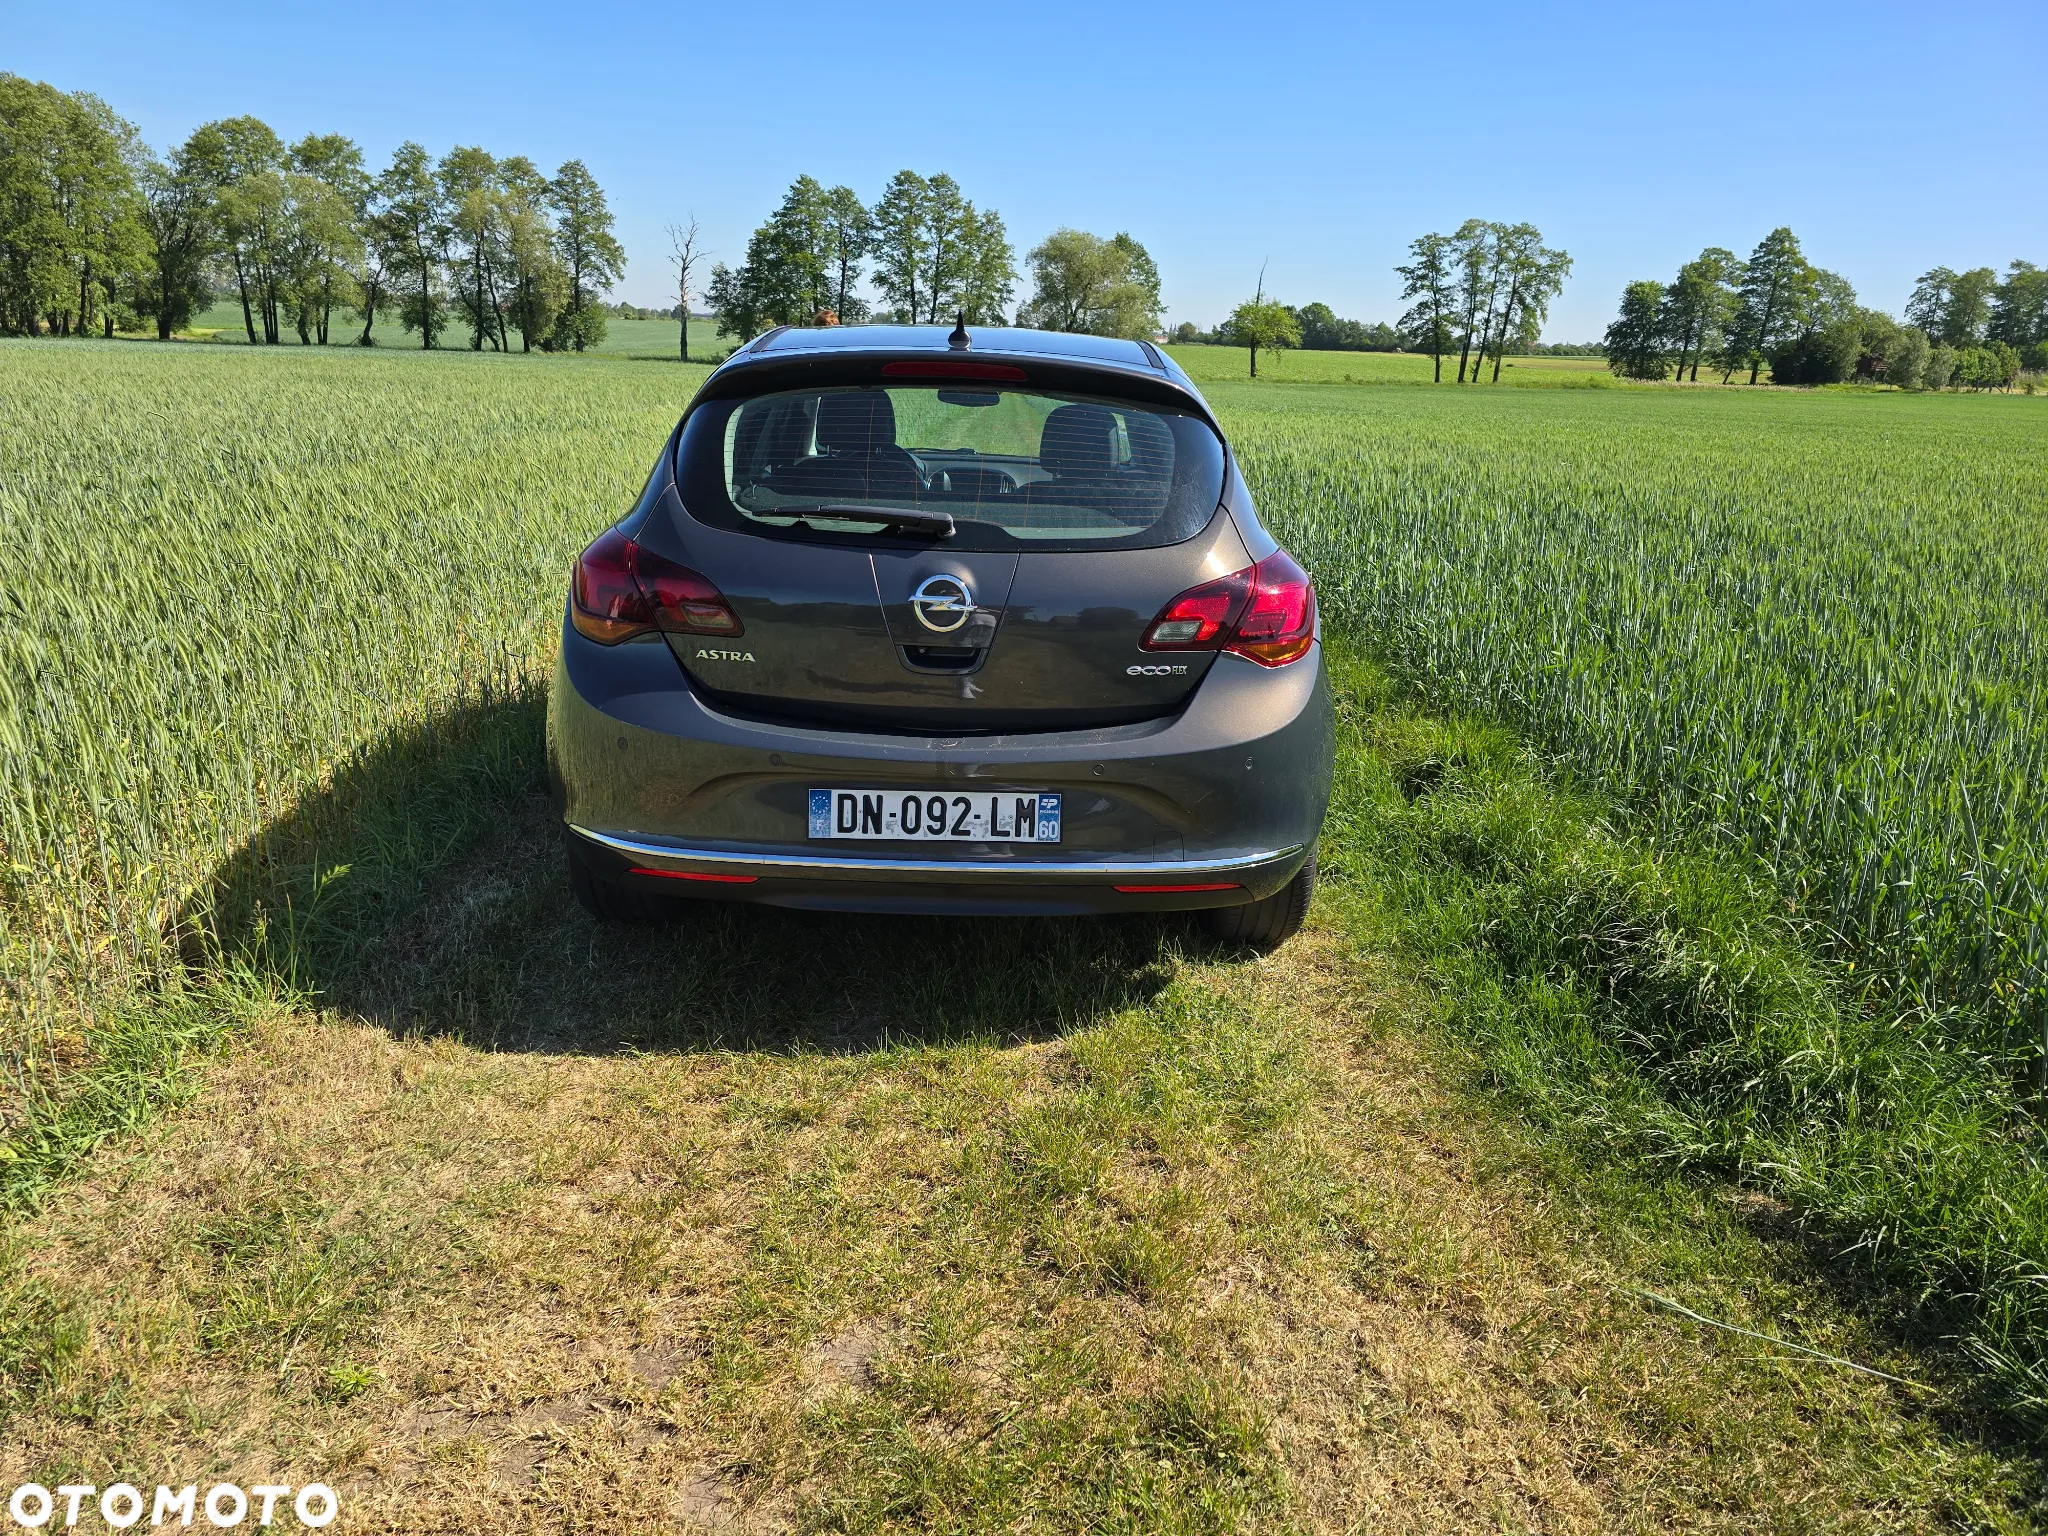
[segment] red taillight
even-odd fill
[[[571,621],[580,633],[603,644],[614,644],[638,634],[660,631],[733,637],[744,633],[739,619],[714,584],[699,573],[642,548],[614,528],[601,535],[579,557],[572,576]]]
[[[1307,576],[1285,550],[1278,550],[1256,565],[1187,590],[1172,600],[1149,626],[1140,644],[1147,651],[1222,650],[1237,654],[1273,668],[1305,656],[1314,641],[1315,594]]]
[[[577,630],[589,638],[609,645],[652,628],[649,607],[632,574],[632,557],[638,547],[613,528],[599,537],[581,554],[573,570],[571,618]]]
[[[1255,566],[1205,583],[1177,595],[1160,613],[1142,637],[1141,646],[1148,650],[1212,650],[1218,648],[1236,623],[1242,611],[1256,571]]]
[[[1233,636],[1223,648],[1272,668],[1286,664],[1305,656],[1314,642],[1315,602],[1313,587],[1306,574],[1285,550],[1277,550],[1254,567],[1254,582],[1250,600]]]

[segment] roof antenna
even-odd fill
[[[966,325],[964,309],[957,311],[958,317],[956,327],[948,337],[949,349],[966,350],[972,345]]]

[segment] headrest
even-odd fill
[[[821,453],[868,456],[895,444],[896,425],[890,396],[880,390],[862,389],[821,394],[815,425],[816,442]]]
[[[1058,407],[1044,421],[1038,463],[1057,478],[1105,477],[1114,470],[1117,423],[1114,414],[1102,406],[1076,404]]]

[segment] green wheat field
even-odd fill
[[[1826,995],[1825,1022],[1799,1046],[1756,1031],[1745,974],[1688,987],[1682,1043],[1620,1029],[1601,1046],[1635,1073],[1628,1148],[1753,1182],[1817,1212],[1911,1285],[1953,1300],[1954,1332],[2020,1413],[2048,1412],[2048,1191],[2036,1109],[2048,1023],[2048,406],[2029,398],[1631,388],[1331,388],[1421,380],[1416,359],[1281,358],[1258,385],[1236,382],[1239,355],[1204,348],[1197,374],[1232,434],[1265,516],[1314,575],[1333,638],[1386,666],[1434,708],[1505,723],[1560,792],[1594,796],[1613,835],[1698,858],[1762,899]],[[629,502],[704,368],[627,360],[0,342],[0,1103],[0,1169],[33,1165],[105,1068],[108,1020],[138,1029],[202,967],[231,965],[207,906],[221,869],[361,757],[494,699],[534,697],[551,664],[568,561]],[[1527,988],[1571,989],[1576,941],[1616,916],[1575,899],[1545,910],[1547,959]],[[1493,857],[1545,835],[1536,821],[1435,851],[1484,889]],[[1682,961],[1645,944],[1615,986],[1652,1014]],[[1530,359],[1515,382],[1609,383],[1586,359]],[[320,878],[276,926],[318,921]],[[1511,920],[1483,943],[1519,943]]]

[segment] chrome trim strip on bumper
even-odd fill
[[[1022,878],[1048,883],[1125,878],[1167,880],[1246,871],[1285,860],[1303,852],[1304,844],[1225,858],[1134,862],[966,861],[903,859],[856,859],[698,849],[666,843],[640,841],[603,833],[570,823],[569,830],[593,842],[635,858],[751,868],[773,875],[867,878],[911,877]]]

